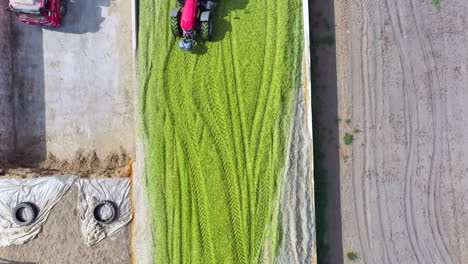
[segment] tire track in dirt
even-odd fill
[[[352,156],[352,162],[342,161],[342,202],[344,252],[355,251],[360,255],[359,263],[463,263],[464,257],[462,248],[466,248],[466,233],[460,231],[459,224],[466,215],[460,212],[464,206],[455,199],[466,196],[467,183],[455,175],[455,170],[460,172],[467,166],[462,144],[454,145],[454,133],[464,138],[468,125],[456,116],[468,111],[463,104],[450,104],[463,89],[460,80],[447,78],[445,74],[454,70],[456,75],[462,67],[466,67],[467,50],[459,50],[467,34],[460,29],[466,22],[467,3],[458,0],[453,3],[457,8],[448,5],[432,6],[430,1],[384,1],[353,3],[350,11],[345,11],[347,1],[337,1],[337,17],[337,30],[349,22],[350,32],[338,31],[337,53],[339,61],[344,62],[350,57],[349,64],[338,63],[338,77],[341,118],[352,118],[352,126],[341,126],[342,134],[357,126],[363,129],[362,133],[356,133],[352,147],[345,147],[341,155]],[[454,151],[462,156],[455,161],[452,155]],[[343,18],[345,12],[349,18]]]
[[[405,139],[407,143],[406,163],[404,173],[404,198],[405,204],[404,208],[405,226],[410,242],[412,250],[415,255],[417,263],[420,263],[420,259],[424,259],[424,264],[427,260],[426,253],[422,251],[415,227],[413,212],[413,186],[409,177],[409,175],[414,169],[413,158],[415,151],[414,143],[416,140],[413,130],[419,125],[414,123],[418,114],[417,103],[413,104],[416,100],[413,91],[415,86],[414,81],[414,69],[412,68],[411,63],[407,60],[408,56],[403,43],[403,31],[401,19],[397,3],[395,3],[396,14],[394,14],[394,18],[392,20],[392,9],[391,9],[388,1],[386,1],[386,8],[390,15],[394,40],[398,48],[400,69],[403,73],[402,88],[403,88],[404,108],[403,106],[404,115]]]
[[[444,263],[454,263],[448,251],[447,244],[443,235],[438,219],[438,211],[436,207],[436,194],[441,192],[435,182],[440,182],[441,172],[437,173],[433,167],[440,167],[441,163],[438,156],[441,150],[439,144],[442,135],[438,135],[442,128],[439,120],[447,119],[447,114],[439,111],[439,103],[436,99],[437,95],[437,91],[441,90],[440,82],[438,76],[435,59],[433,55],[429,54],[428,49],[433,50],[430,44],[420,32],[419,23],[418,19],[421,15],[414,12],[420,9],[414,7],[413,1],[410,1],[411,12],[412,12],[420,47],[424,57],[424,63],[429,76],[429,85],[431,89],[431,99],[433,108],[432,115],[433,123],[432,130],[434,134],[432,143],[433,147],[431,158],[429,179],[430,183],[430,190],[427,199],[427,206],[429,209],[431,228],[431,233],[436,244],[439,254],[442,256]],[[439,117],[435,115],[439,113]],[[437,162],[439,164],[433,164]]]
[[[374,55],[370,55],[373,65],[369,67],[374,70],[373,74],[369,74],[369,79],[372,79],[372,83],[375,88],[375,93],[373,93],[373,99],[376,109],[373,120],[376,124],[381,130],[375,129],[373,135],[376,140],[376,144],[383,141],[384,135],[381,129],[385,126],[378,117],[384,112],[387,102],[387,98],[383,96],[385,92],[384,88],[384,59]],[[384,238],[382,244],[383,263],[399,263],[390,252],[390,243],[387,241],[388,237],[385,231],[389,221],[387,200],[381,197],[387,197],[387,191],[382,180],[378,177],[374,177],[375,190],[377,190],[376,201],[378,212],[377,216],[378,220],[379,228],[378,232],[380,236]],[[384,175],[385,173],[383,166],[385,159],[381,153],[379,153],[374,147],[373,156],[376,157],[376,170],[377,175]],[[383,19],[380,7],[374,2],[373,8],[371,13],[375,14],[376,19],[382,23]],[[379,29],[373,26],[373,36],[378,39],[383,38],[383,32],[378,30]],[[383,49],[383,45],[378,45],[376,50],[379,51]],[[390,235],[392,232],[390,227],[390,229]]]

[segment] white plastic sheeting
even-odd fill
[[[81,231],[84,238],[84,242],[87,246],[91,246],[97,243],[103,239],[116,233],[123,229],[132,219],[132,213],[130,199],[130,178],[125,178],[117,179],[99,179],[87,180],[81,179],[76,182],[79,189],[79,198],[78,205],[80,218],[82,222]],[[96,205],[100,202],[107,200],[114,202],[117,208],[117,216],[116,220],[108,224],[102,224],[97,222],[94,218],[93,212]]]
[[[78,176],[70,175],[65,176],[49,177],[30,179],[0,179],[0,247],[8,246],[16,244],[23,244],[36,237],[41,232],[43,224],[47,219],[51,210],[61,198],[69,189]],[[19,227],[13,220],[12,213],[13,207],[22,202],[30,202],[35,204],[39,210],[37,218],[31,225],[24,227]]]

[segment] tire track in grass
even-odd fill
[[[279,239],[279,192],[281,176],[291,117],[293,92],[298,85],[300,72],[297,66],[302,55],[294,51],[301,42],[301,29],[289,30],[300,25],[290,22],[302,17],[300,12],[301,2],[297,0],[276,3],[265,10],[266,0],[220,2],[215,12],[216,20],[215,39],[220,39],[210,43],[199,43],[208,48],[207,53],[198,55],[183,52],[177,49],[176,41],[169,33],[167,14],[176,1],[159,1],[143,0],[140,11],[141,31],[139,35],[140,60],[140,76],[144,77],[142,105],[143,126],[149,152],[147,159],[148,186],[153,214],[156,263],[259,263],[272,263],[276,257],[276,250]],[[265,27],[270,28],[266,33],[262,27],[256,27],[263,17],[274,18]],[[255,123],[257,113],[261,113],[260,119]],[[265,34],[270,38],[257,38]],[[277,8],[285,9],[279,14]]]
[[[207,108],[205,112],[210,113],[209,117],[204,120],[216,120],[217,126],[210,126],[210,121],[206,124],[212,129],[213,133],[211,134],[215,140],[216,149],[221,159],[223,174],[227,177],[222,177],[225,181],[225,187],[228,192],[231,222],[233,223],[233,230],[236,252],[241,252],[240,256],[236,254],[237,263],[246,263],[247,254],[245,252],[245,247],[242,238],[242,232],[241,206],[239,200],[241,196],[239,192],[239,185],[238,178],[231,168],[234,167],[232,157],[236,156],[228,151],[234,148],[233,146],[225,142],[231,142],[232,135],[228,135],[227,131],[232,131],[232,127],[228,127],[229,122],[223,117],[232,115],[222,107],[221,100],[219,96],[223,91],[213,91],[209,97],[209,103],[214,111],[210,111]],[[221,64],[222,70],[220,71],[225,80],[227,79],[225,65]],[[203,109],[203,103],[199,102],[199,104]],[[221,60],[222,62],[224,57],[220,55]]]
[[[232,121],[231,124],[231,129],[233,132],[231,135],[231,139],[233,143],[234,161],[238,169],[237,176],[240,188],[240,207],[242,216],[241,221],[243,227],[240,231],[244,238],[242,241],[241,245],[243,253],[241,258],[247,260],[250,255],[249,248],[250,250],[248,231],[250,227],[249,222],[249,213],[250,211],[248,203],[250,194],[247,189],[246,176],[242,173],[244,166],[240,165],[241,162],[245,161],[245,155],[240,154],[246,151],[239,151],[237,146],[243,146],[242,121],[240,117],[240,104],[237,98],[237,91],[236,87],[238,87],[236,77],[236,69],[234,63],[234,57],[232,53],[232,41],[230,43],[229,49],[225,50],[231,50],[231,55],[227,61],[230,62],[234,85],[227,85],[228,93],[233,95],[228,96],[228,102],[230,116]],[[237,122],[240,126],[240,128],[236,128],[233,124]],[[230,35],[230,41],[232,39]]]
[[[213,86],[207,86],[208,90],[208,104],[205,104],[197,98],[204,98],[200,95],[195,97],[195,104],[201,109],[200,113],[207,126],[209,137],[214,139],[215,150],[223,165],[222,167],[224,175],[230,175],[228,163],[225,157],[226,156],[222,150],[221,152],[222,146],[221,145],[222,139],[218,138],[220,134],[227,129],[224,125],[226,121],[220,117],[225,116],[218,113],[224,113],[224,111],[219,103],[218,91],[213,91]],[[230,209],[230,218],[232,222],[237,222],[236,215],[240,212],[236,209],[235,200],[236,194],[233,188],[234,184],[228,182],[227,177],[221,177],[228,192],[228,202]],[[230,225],[231,234],[231,238],[234,242],[236,239],[236,233],[234,225]],[[222,66],[223,57],[217,56],[218,59],[217,64]],[[215,123],[220,125],[220,127],[215,126],[211,126],[209,120],[215,120]],[[241,263],[241,259],[236,254],[235,258],[236,262]],[[224,73],[226,69],[222,68],[219,73]],[[234,252],[237,247],[235,245],[233,249]]]
[[[259,102],[261,104],[260,108],[261,112],[255,114],[254,123],[252,124],[251,141],[255,143],[251,147],[251,156],[267,157],[271,159],[271,152],[266,153],[261,151],[262,145],[267,144],[264,137],[270,138],[269,131],[262,133],[266,126],[267,116],[271,109],[268,103],[273,101],[271,96],[275,89],[271,88],[275,71],[275,66],[277,58],[276,49],[278,38],[274,33],[278,33],[274,29],[279,30],[276,21],[276,12],[273,16],[267,16],[266,31],[265,37],[266,41],[264,58],[270,59],[270,63],[266,64],[265,59],[262,71],[262,83],[261,92],[266,91],[265,99]],[[253,213],[256,221],[252,222],[252,233],[253,241],[258,242],[253,245],[252,254],[253,258],[251,263],[258,261],[261,257],[265,231],[262,227],[269,221],[269,215],[264,213],[272,210],[270,204],[266,204],[261,201],[272,199],[270,191],[272,187],[270,182],[276,178],[266,177],[261,177],[262,174],[271,175],[271,165],[266,170],[262,171],[262,166],[259,164],[265,164],[264,160],[259,158],[254,162],[250,172],[253,181],[253,185],[257,187],[252,191],[255,195],[252,199],[254,208],[258,208]],[[275,2],[272,4],[265,4],[269,14],[273,10],[277,10],[277,3]]]

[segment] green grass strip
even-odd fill
[[[215,11],[214,42],[198,43],[193,53],[182,52],[170,31],[169,10],[176,5],[176,1],[141,0],[139,14],[139,66],[143,128],[146,141],[147,186],[150,197],[154,237],[155,263],[274,263],[281,237],[278,208],[282,169],[284,165],[295,89],[300,85],[302,50],[302,0],[220,0]]]

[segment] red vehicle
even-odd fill
[[[202,39],[207,41],[211,40],[213,29],[213,20],[212,16],[215,5],[215,0],[178,0],[178,3],[181,8],[173,8],[170,13],[171,31],[177,37],[183,37],[179,42],[179,47],[186,52],[192,50],[195,43],[195,38],[198,34]]]
[[[23,22],[28,24],[45,26],[56,27],[60,26],[65,15],[67,10],[66,0],[9,0],[9,5],[8,10],[16,14],[19,19]]]

